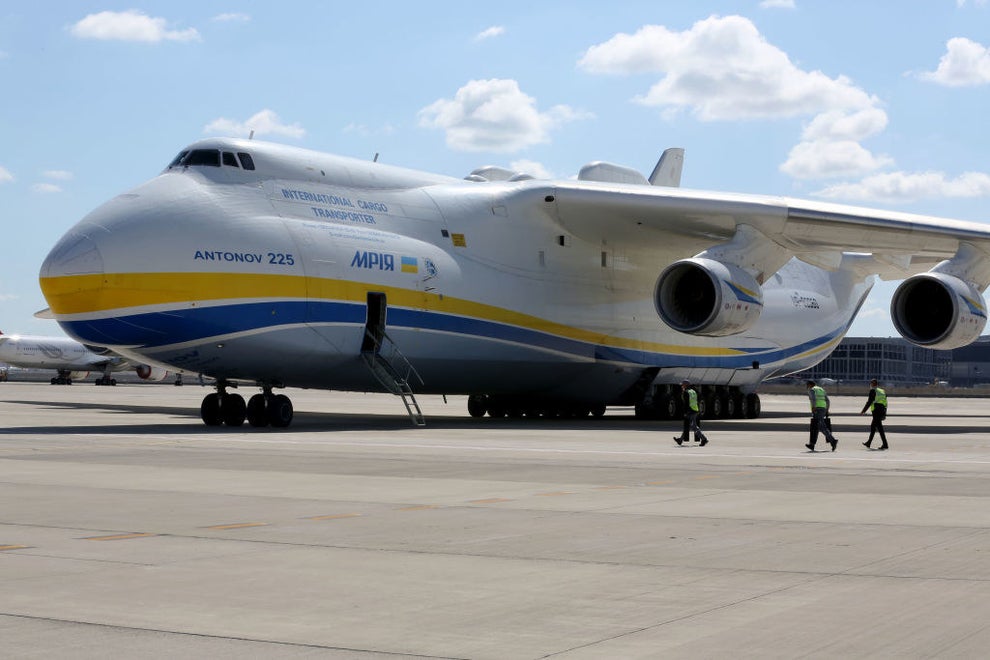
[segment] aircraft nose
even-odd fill
[[[43,263],[40,272],[40,284],[44,295],[52,311],[56,314],[71,314],[79,311],[84,299],[89,299],[103,287],[104,260],[96,240],[83,228],[76,228],[68,233],[54,246]]]

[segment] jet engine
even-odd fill
[[[164,369],[147,365],[138,365],[135,369],[137,375],[143,380],[160,381],[164,380],[169,373]]]
[[[954,276],[937,272],[928,272],[908,278],[896,289],[891,302],[891,317],[895,327],[902,337],[915,344],[935,349],[952,349],[967,345],[980,335],[986,323],[986,311],[981,293],[973,286]]]
[[[656,310],[663,321],[672,328],[685,333],[707,336],[722,336],[740,333],[751,327],[759,317],[763,306],[763,292],[755,278],[742,268],[710,259],[696,257],[678,261],[665,268],[657,280],[654,295]]]

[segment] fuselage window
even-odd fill
[[[200,150],[192,150],[181,163],[184,166],[205,166],[220,167],[220,151],[215,149],[204,149]]]
[[[238,152],[238,156],[242,165],[243,169],[248,170],[255,170],[255,166],[252,158],[250,154],[245,152]]]
[[[237,160],[234,154],[235,153],[223,151],[222,154],[223,165],[235,167],[239,167]]]

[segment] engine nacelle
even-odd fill
[[[975,287],[954,276],[936,272],[929,272],[910,277],[899,286],[892,297],[890,310],[893,324],[902,337],[914,344],[935,349],[952,349],[967,345],[979,337],[987,321],[987,314],[982,295]]]
[[[88,371],[73,371],[68,374],[67,378],[79,381],[83,380],[89,376],[90,372]]]
[[[147,365],[138,365],[135,369],[137,375],[143,380],[160,381],[164,380],[168,376],[168,372],[164,369]]]
[[[759,317],[763,307],[763,292],[754,277],[740,267],[709,259],[695,257],[676,262],[664,269],[657,281],[654,294],[656,310],[663,321],[672,328],[685,333],[707,336],[722,336],[740,333],[751,327]]]

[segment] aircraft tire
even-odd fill
[[[267,402],[264,394],[259,393],[254,395],[248,400],[246,412],[246,417],[249,424],[253,427],[266,427],[269,423],[266,406]]]
[[[604,417],[606,411],[606,407],[604,403],[600,403],[592,406],[591,411],[591,416],[597,419]]]
[[[745,418],[752,419],[759,417],[761,412],[761,402],[758,394],[754,393],[750,393],[745,396],[743,409],[744,407],[743,415]]]
[[[217,426],[221,425],[223,421],[220,408],[220,396],[216,393],[212,393],[203,398],[201,405],[201,417],[204,423],[208,426]]]
[[[238,427],[243,425],[246,417],[246,405],[242,396],[238,394],[228,394],[223,395],[221,402],[221,414],[225,425],[232,427]]]
[[[275,395],[268,401],[267,412],[268,419],[271,426],[278,428],[284,428],[289,426],[293,418],[293,407],[290,399],[285,395]]]
[[[470,395],[468,398],[467,405],[468,411],[471,417],[476,418],[482,417],[487,413],[488,407],[487,397],[484,395]]]

